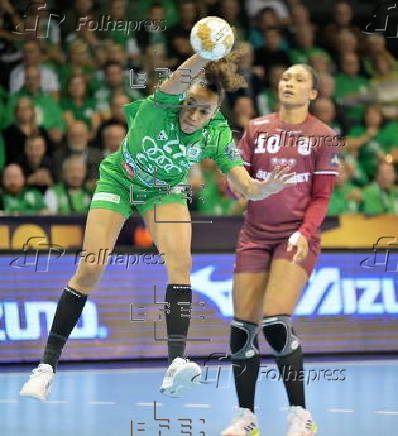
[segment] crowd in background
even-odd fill
[[[1,173],[0,214],[83,214],[87,212],[98,175],[99,164],[104,157],[117,150],[127,131],[123,105],[151,94],[160,80],[155,68],[176,68],[192,54],[189,38],[192,26],[200,18],[209,15],[221,16],[234,26],[237,37],[236,47],[240,53],[239,67],[249,86],[228,94],[221,108],[238,140],[249,120],[278,110],[277,85],[281,73],[292,63],[309,63],[320,75],[319,97],[311,106],[311,112],[346,138],[336,187],[328,211],[329,215],[361,213],[369,215],[398,214],[398,191],[396,184],[398,161],[398,68],[397,55],[382,35],[362,33],[363,24],[349,1],[336,1],[322,18],[312,12],[311,6],[299,0],[161,0],[109,1],[74,0],[67,11],[56,1],[47,3],[45,7],[36,2],[31,7],[8,0],[0,0],[0,169]],[[212,161],[206,160],[193,168],[190,174],[193,196],[190,207],[193,212],[209,215],[243,214],[246,202],[233,200],[225,195],[225,180]]]

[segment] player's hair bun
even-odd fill
[[[237,52],[233,52],[219,60],[210,62],[206,65],[204,77],[207,88],[220,94],[222,90],[227,91],[231,91],[248,86],[246,80],[237,72],[238,68],[237,62],[239,59],[240,54]]]

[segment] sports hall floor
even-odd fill
[[[164,375],[165,363],[160,361],[149,364],[140,362],[117,364],[60,364],[49,400],[45,403],[32,399],[20,398],[17,393],[33,366],[0,366],[0,436],[175,436],[179,435],[198,436],[219,436],[221,431],[229,422],[237,405],[235,397],[231,366],[226,364],[222,366],[210,364],[204,371],[200,384],[183,398],[175,399],[165,397],[157,391]],[[358,358],[330,360],[324,358],[307,360],[306,367],[306,377],[318,379],[307,384],[307,402],[318,424],[320,436],[394,436],[398,434],[398,360],[390,357],[367,357],[363,359]],[[262,360],[256,400],[257,413],[263,436],[284,436],[286,425],[286,400],[281,381],[275,380],[276,368],[271,360]]]

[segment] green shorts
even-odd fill
[[[134,207],[142,215],[159,205],[170,203],[179,203],[187,206],[187,195],[183,193],[174,193],[170,192],[170,188],[153,188],[143,187],[141,184],[135,183],[133,179],[124,174],[123,168],[117,169],[110,163],[108,159],[104,159],[100,166],[100,177],[97,182],[96,189],[91,202],[90,209],[98,209],[98,208],[116,211],[128,218],[131,214]]]

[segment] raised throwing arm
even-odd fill
[[[197,76],[210,60],[202,58],[197,54],[194,54],[179,66],[162,84],[159,89],[166,94],[175,95],[184,93],[190,86],[193,78]]]

